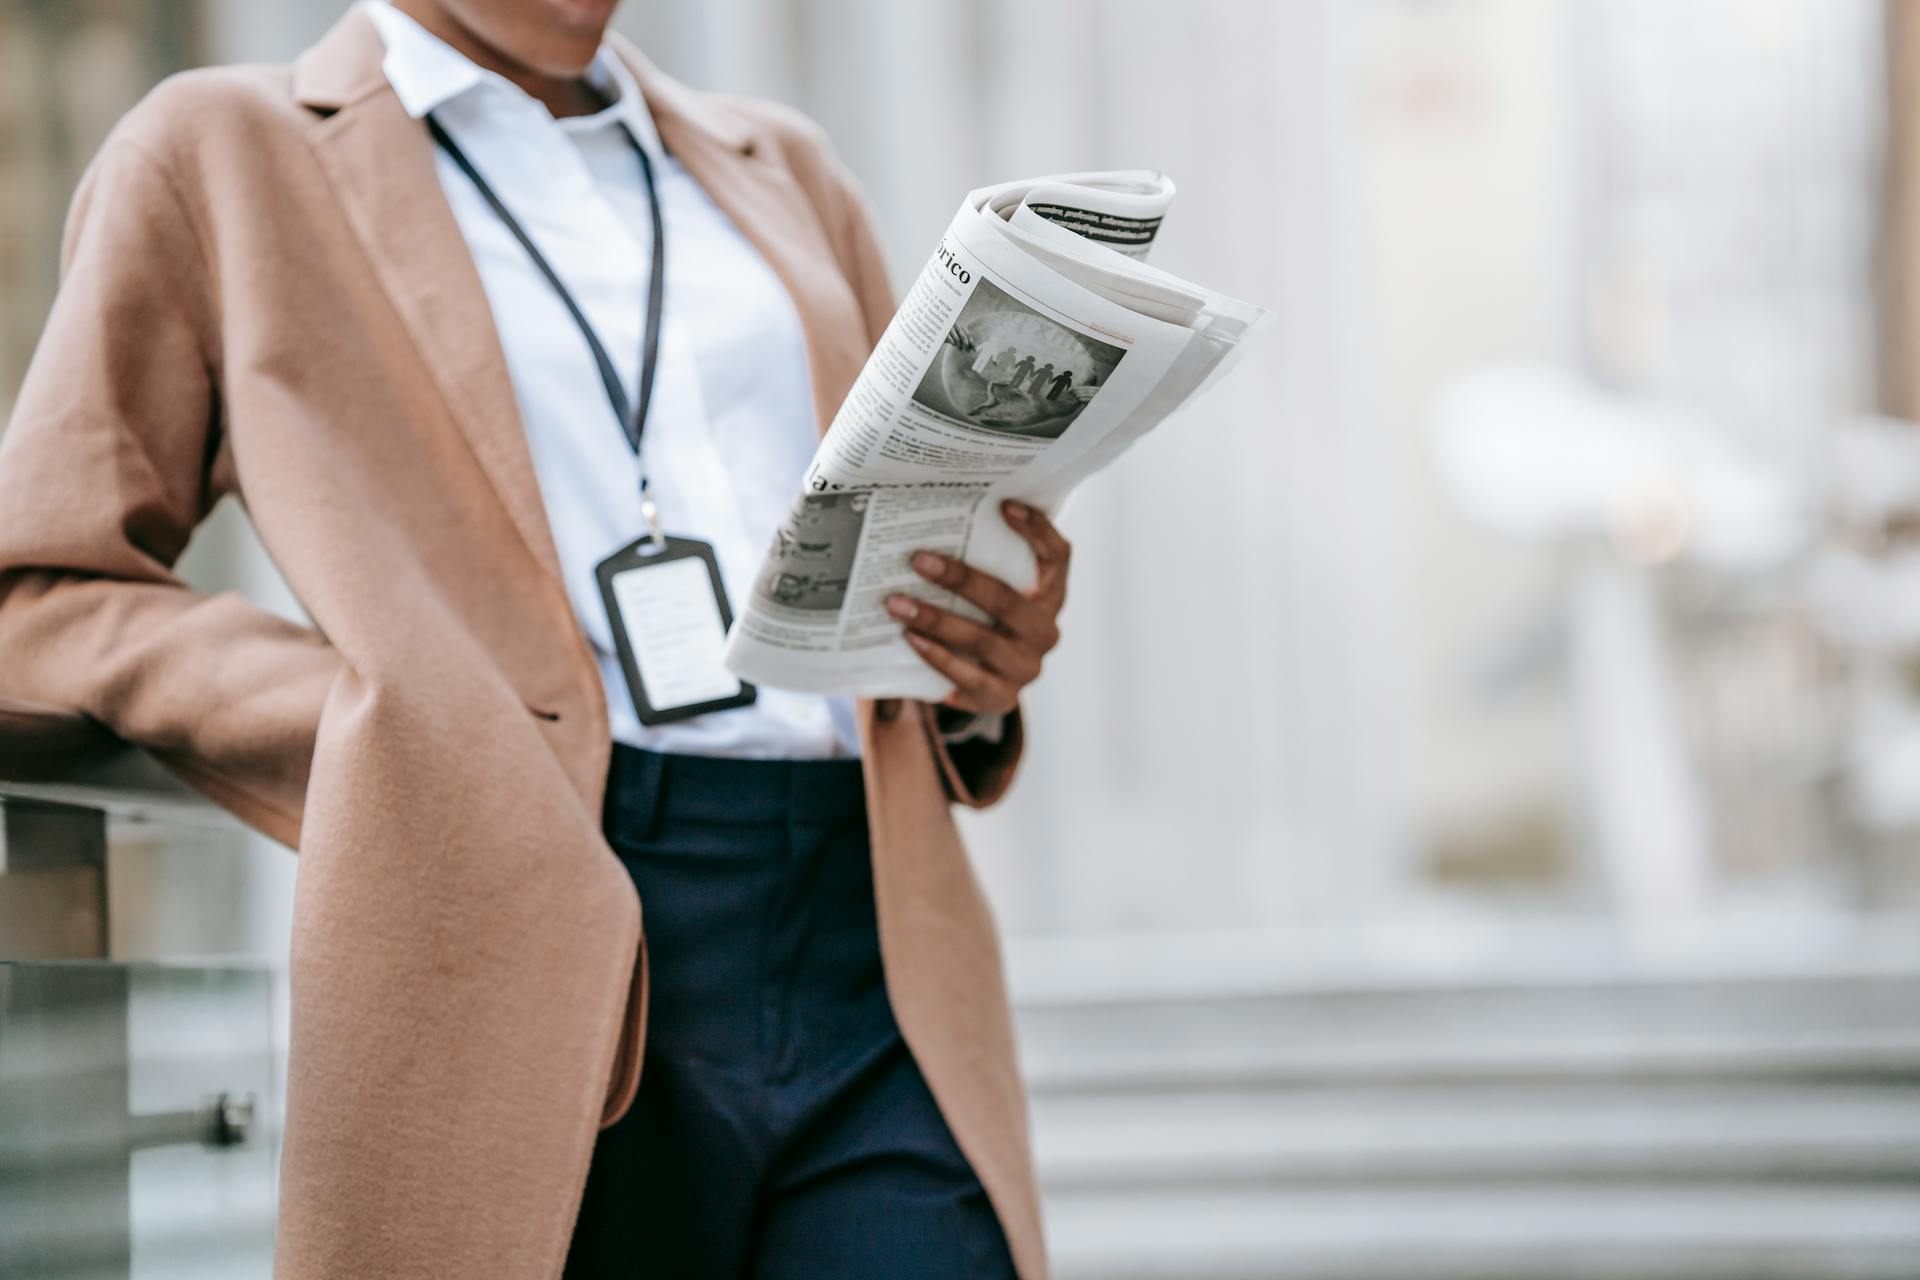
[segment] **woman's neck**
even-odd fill
[[[500,75],[543,104],[555,118],[593,114],[608,105],[606,98],[580,75],[558,76],[536,70],[483,40],[432,0],[392,0],[394,6],[481,68]]]

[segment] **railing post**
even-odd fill
[[[69,960],[106,958],[110,953],[111,937],[108,911],[106,814],[98,809],[34,799],[0,798],[0,955],[12,960]]]

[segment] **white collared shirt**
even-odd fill
[[[746,599],[762,554],[793,498],[817,441],[804,331],[789,293],[759,253],[663,145],[629,69],[604,46],[586,76],[612,104],[593,115],[559,119],[509,80],[482,69],[383,0],[368,9],[385,45],[384,72],[410,116],[433,114],[535,241],[594,327],[631,400],[636,398],[652,249],[652,223],[639,162],[618,126],[624,124],[651,159],[666,231],[667,278],[656,376],[642,454],[664,529],[712,543],[735,611]],[[644,532],[638,497],[639,465],[618,426],[588,346],[555,292],[466,176],[436,147],[438,175],[477,266],[498,330],[573,609],[599,660],[614,740],[653,750],[756,758],[811,758],[858,754],[851,707],[847,701],[762,687],[754,705],[651,728],[638,723],[593,571],[600,561]]]

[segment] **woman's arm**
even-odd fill
[[[259,610],[232,593],[209,597],[188,589],[171,569],[199,521],[235,484],[232,455],[220,425],[217,290],[209,258],[165,167],[136,142],[110,139],[83,179],[67,226],[61,287],[0,448],[0,696],[73,708],[158,755],[188,781],[269,835],[295,845],[319,712],[342,660],[318,633]]]

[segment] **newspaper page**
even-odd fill
[[[1171,181],[1147,170],[1059,176],[972,191],[909,291],[825,435],[729,636],[726,664],[743,679],[776,687],[853,696],[942,699],[951,689],[909,646],[883,602],[901,592],[975,618],[974,607],[913,573],[908,558],[922,548],[960,558],[1024,590],[1037,572],[1028,545],[1004,524],[999,503],[1013,497],[1056,515],[1077,483],[1104,466],[1224,371],[1263,312],[1155,269],[1144,263],[1173,195]]]

